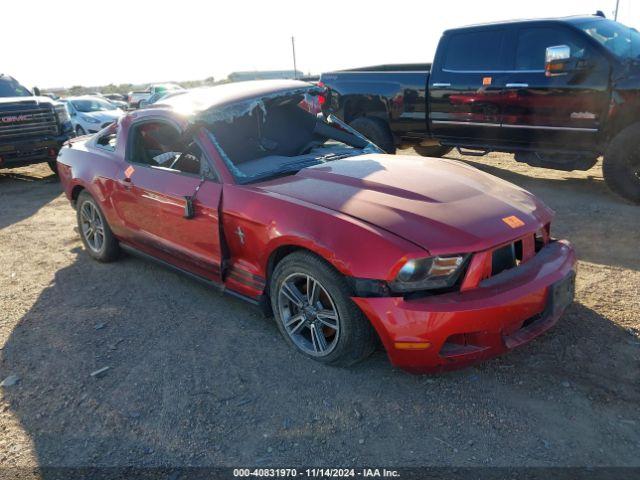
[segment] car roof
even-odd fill
[[[577,16],[560,17],[552,18],[522,19],[500,21],[487,23],[475,24],[450,29],[445,31],[444,34],[467,30],[490,28],[496,26],[503,26],[545,23],[554,23],[575,24],[587,21],[603,21],[606,19],[598,15],[579,15]]]
[[[157,105],[157,108],[169,108],[186,115],[193,115],[214,110],[222,110],[239,105],[249,104],[266,98],[284,96],[291,94],[301,93],[316,88],[313,84],[295,80],[259,80],[257,81],[236,82],[210,87],[204,87],[191,90],[183,94],[167,98]]]

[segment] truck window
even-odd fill
[[[542,27],[532,27],[519,30],[515,64],[515,70],[544,70],[545,66],[545,58],[546,48],[551,46],[566,45],[570,47],[572,58],[585,58],[586,54],[587,44],[581,39],[568,30],[562,28]]]
[[[448,41],[445,54],[444,67],[445,70],[463,71],[486,71],[497,70],[502,67],[502,56],[504,37],[504,30],[484,30],[482,31],[462,32],[452,34]]]

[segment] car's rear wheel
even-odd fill
[[[438,145],[432,146],[414,146],[413,148],[419,155],[429,157],[441,157],[447,154],[452,151],[453,147]]]
[[[93,197],[88,192],[82,191],[77,200],[77,217],[79,232],[83,243],[90,256],[99,261],[104,262],[109,262],[115,260],[119,253],[119,245],[110,228],[101,209]]]
[[[640,203],[640,123],[636,123],[628,127],[614,137],[605,153],[603,163],[603,174],[605,182],[612,191],[622,197],[634,203]]]
[[[329,364],[343,366],[351,365],[369,356],[374,350],[376,343],[375,333],[369,322],[350,298],[352,294],[343,276],[321,259],[308,252],[296,252],[284,258],[276,267],[271,278],[270,289],[272,307],[279,328],[288,343],[304,355],[318,361]]]
[[[374,117],[358,117],[350,123],[350,126],[359,132],[386,152],[393,155],[396,151],[393,135],[387,123],[382,119]]]

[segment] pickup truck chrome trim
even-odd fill
[[[476,126],[495,127],[499,127],[502,125],[498,123],[475,122],[457,121],[434,120],[432,120],[432,123],[437,124],[444,124],[459,125]]]
[[[489,73],[493,74],[500,73],[544,73],[545,71],[544,69],[526,70],[457,70],[447,69],[443,68],[442,71],[449,73],[477,73],[482,74]]]

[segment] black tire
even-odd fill
[[[78,197],[76,204],[77,218],[79,233],[84,246],[89,255],[100,262],[110,262],[116,260],[120,251],[118,241],[114,236],[109,226],[103,213],[95,199],[86,191],[82,191]],[[103,241],[98,245],[94,245],[91,238],[87,233],[85,226],[87,223],[83,218],[83,212],[90,207],[95,209],[96,214],[99,218],[103,233]]]
[[[629,126],[613,138],[605,153],[603,163],[603,174],[605,182],[612,191],[623,198],[636,204],[640,204],[640,123]]]
[[[86,132],[82,126],[78,125],[77,124],[75,131],[76,129],[76,132],[77,136],[81,136],[86,135]]]
[[[50,160],[48,161],[47,162],[49,167],[53,172],[56,176],[58,174],[57,163],[57,161],[55,160]]]
[[[362,134],[386,152],[393,155],[396,151],[396,148],[391,130],[386,122],[379,118],[371,117],[358,117],[350,123],[350,126]]]
[[[440,158],[452,151],[453,147],[438,145],[432,146],[414,146],[413,148],[420,156],[431,157],[435,157]]]
[[[309,252],[300,251],[292,253],[279,262],[271,276],[270,287],[270,296],[275,319],[285,340],[301,354],[320,362],[336,366],[351,366],[367,357],[375,350],[377,335],[368,320],[350,298],[352,294],[344,277],[323,260]],[[292,302],[281,301],[281,289],[287,280],[298,275],[311,276],[322,289],[319,295],[329,299],[337,312],[335,335],[331,344],[332,348],[325,353],[309,353],[300,345],[300,340],[294,340],[295,336],[290,335],[285,326],[285,315],[288,307],[282,304],[288,303],[289,307],[293,306]],[[312,338],[309,327],[301,327],[298,335],[303,336],[306,332]],[[315,344],[310,338],[307,342],[315,348]],[[320,332],[326,332],[328,327],[322,326]],[[295,312],[291,312],[289,318],[293,318]],[[332,329],[328,328],[330,335]]]

